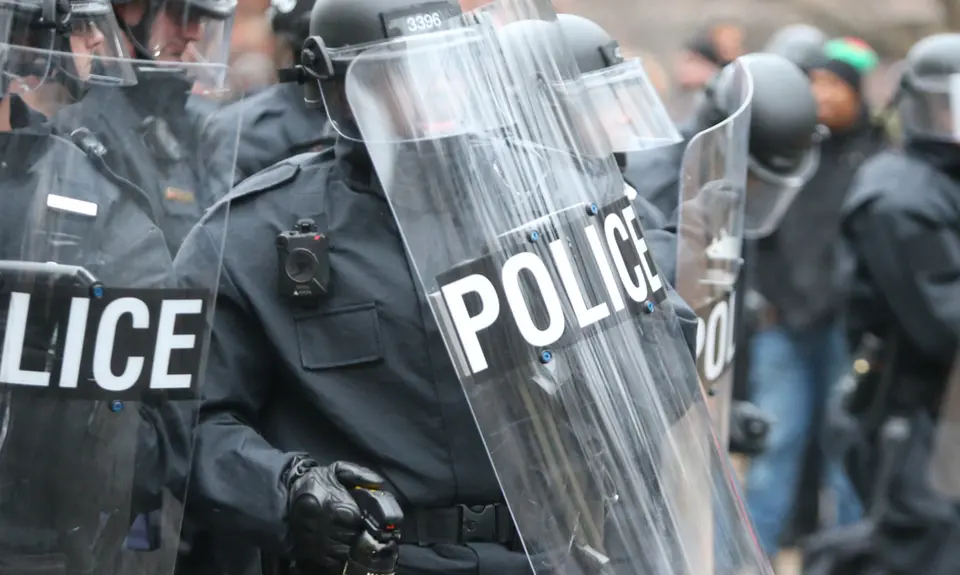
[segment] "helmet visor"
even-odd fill
[[[907,137],[948,142],[960,142],[960,74],[954,74],[938,79],[922,79],[912,78],[907,81],[905,92],[899,101],[898,107],[902,128]]]
[[[146,44],[144,48],[150,57],[156,60],[166,62],[182,62],[194,64],[224,64],[228,62],[230,40],[236,4],[235,0],[210,0],[205,2],[186,0],[170,0],[162,5],[155,15]],[[220,85],[222,78],[205,80]]]
[[[49,80],[63,84],[67,78],[82,83],[129,84],[136,82],[131,62],[123,60],[126,56],[121,36],[122,32],[108,3],[72,3],[70,18],[44,22],[42,12],[38,6],[6,4],[0,9],[0,68],[12,91],[30,92]]]
[[[561,102],[569,109],[585,103],[593,110],[592,117],[599,120],[599,128],[614,152],[633,152],[647,150],[679,142],[681,137],[648,78],[640,61],[632,60],[585,75],[577,81],[567,82],[559,89]],[[591,118],[591,114],[573,114],[578,118]]]

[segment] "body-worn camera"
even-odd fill
[[[327,293],[330,277],[329,254],[329,245],[327,237],[319,232],[314,221],[310,219],[299,219],[293,230],[280,233],[276,238],[276,245],[278,253],[278,287],[281,297],[287,298],[304,305],[316,305]]]

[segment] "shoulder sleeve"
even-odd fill
[[[193,230],[182,246],[175,261],[178,278],[187,287],[216,287],[216,303],[209,340],[190,489],[190,495],[194,510],[210,526],[255,542],[260,548],[282,553],[287,551],[286,494],[281,484],[281,474],[292,456],[273,448],[254,428],[269,395],[269,389],[276,381],[272,348],[254,314],[247,308],[244,298],[234,281],[235,274],[250,272],[234,268],[233,262],[244,260],[229,258],[221,268],[221,245],[231,246],[231,237],[223,241],[224,218],[219,216],[226,210],[218,210]],[[230,227],[243,229],[235,216]]]
[[[849,214],[845,228],[845,236],[854,255],[866,270],[884,299],[896,322],[918,348],[936,359],[951,363],[957,344],[957,335],[960,330],[960,236],[942,221],[904,207],[902,203],[880,198]]]

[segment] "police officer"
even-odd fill
[[[136,69],[136,83],[125,87],[90,86],[81,101],[60,111],[53,120],[60,130],[68,133],[83,128],[95,134],[105,148],[102,156],[114,173],[145,188],[151,206],[165,234],[169,250],[173,254],[203,210],[228,192],[231,182],[224,169],[230,167],[237,135],[235,126],[219,125],[213,130],[207,126],[208,118],[189,105],[195,83],[207,88],[222,81],[230,28],[236,4],[235,0],[119,0],[113,3],[113,9],[124,32],[121,39],[142,62]]]
[[[900,415],[909,422],[910,432],[905,447],[893,456],[892,471],[879,524],[873,552],[883,572],[949,574],[960,570],[960,557],[952,538],[960,523],[956,506],[942,501],[931,492],[924,472],[932,439],[932,426],[958,345],[960,329],[960,214],[960,149],[958,145],[955,73],[960,72],[960,34],[942,34],[924,38],[909,51],[898,97],[898,115],[905,134],[904,150],[884,151],[865,163],[858,173],[844,207],[842,233],[855,262],[849,295],[848,326],[854,347],[870,333],[884,341],[883,361],[872,398],[858,414],[865,425],[862,432],[874,441],[883,422],[864,417],[866,411],[878,410],[885,420]],[[876,476],[878,469],[854,469],[854,476]]]
[[[11,575],[26,574],[160,572],[174,556],[175,546],[146,557],[131,556],[125,544],[135,513],[162,509],[177,524],[176,511],[164,507],[163,492],[172,490],[182,501],[191,430],[160,396],[148,402],[120,401],[110,383],[122,370],[104,372],[88,364],[95,355],[111,364],[115,348],[128,354],[132,363],[153,361],[150,343],[120,327],[115,333],[124,343],[101,345],[83,335],[105,324],[100,304],[119,300],[112,289],[145,307],[135,326],[153,325],[166,297],[161,289],[174,286],[172,262],[163,235],[140,200],[135,185],[110,178],[85,150],[56,135],[40,114],[31,111],[14,93],[70,78],[85,83],[120,84],[133,76],[131,60],[101,59],[106,43],[121,34],[108,3],[86,2],[75,13],[69,2],[4,3],[12,27],[5,31],[0,120],[0,178],[5,192],[0,199],[0,329],[5,343],[0,371],[0,510],[0,570]],[[101,145],[84,132],[73,135],[92,151]],[[122,400],[144,399],[135,383]],[[60,100],[61,90],[31,92]]]
[[[297,83],[282,75],[293,70],[281,70],[281,82],[265,89],[246,99],[229,106],[222,113],[225,122],[235,122],[235,116],[241,116],[242,134],[237,154],[237,182],[275,163],[301,153],[323,149],[332,145],[335,135],[324,115],[308,109],[304,103],[302,89]],[[301,0],[297,2],[274,1],[269,11],[271,24],[282,49],[290,50],[292,63],[300,62],[300,48],[308,36],[310,11],[313,5],[313,0]]]
[[[788,189],[797,190],[815,170],[819,156],[817,141],[822,135],[816,116],[816,103],[811,92],[809,80],[797,66],[777,55],[756,53],[745,56],[743,61],[752,76],[754,89],[751,109],[750,148],[750,182],[747,195],[747,226],[758,226],[753,235],[769,233],[793,197],[783,191]],[[677,207],[680,171],[685,144],[697,133],[715,126],[732,112],[727,109],[729,97],[715,81],[705,91],[705,97],[689,125],[679,127],[685,142],[672,147],[663,153],[632,161],[628,159],[626,177],[642,196],[646,197],[665,214],[673,214]]]
[[[221,204],[231,206],[231,229],[243,230],[228,237],[211,349],[192,488],[198,489],[192,505],[199,517],[218,532],[254,544],[270,556],[301,563],[342,564],[362,525],[348,488],[359,486],[384,486],[397,496],[405,511],[401,573],[473,573],[481,564],[482,572],[527,573],[531,566],[517,542],[500,490],[438,328],[417,289],[417,281],[364,143],[340,138],[332,150],[290,158],[245,180]],[[435,10],[450,14],[459,10],[453,1],[419,6],[409,0],[320,0],[313,8],[310,31],[330,48],[384,41],[391,15]],[[330,266],[330,283],[312,305],[301,308],[281,293],[287,266],[279,268],[275,238],[305,217],[304,229],[331,239],[329,248],[318,254],[321,267]],[[224,223],[216,208],[182,247],[175,263],[185,279],[208,267],[209,233],[216,237]],[[348,127],[352,117],[344,102],[326,102],[331,121]],[[333,88],[342,84],[345,61],[336,61],[334,77],[324,80]]]

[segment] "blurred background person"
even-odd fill
[[[718,21],[706,25],[688,41],[675,57],[674,70],[676,91],[667,103],[671,114],[675,121],[681,122],[687,119],[696,107],[697,100],[703,87],[727,64],[744,54],[743,39],[743,32],[738,24],[728,21]]]
[[[231,94],[248,96],[271,85],[276,82],[276,67],[275,63],[276,45],[274,35],[271,29],[268,11],[271,7],[271,0],[238,0],[234,26],[230,40],[230,51],[229,62],[231,66]],[[287,0],[276,0],[283,5],[292,4]]]
[[[785,214],[778,230],[757,241],[754,289],[763,297],[761,323],[750,344],[750,378],[753,403],[775,418],[764,453],[753,459],[746,479],[746,501],[764,550],[774,556],[791,517],[804,468],[805,454],[810,449],[811,494],[796,510],[816,508],[823,477],[836,508],[820,514],[846,525],[860,519],[861,507],[837,457],[825,458],[820,434],[829,395],[850,366],[842,315],[842,261],[838,243],[841,208],[858,166],[885,146],[884,130],[873,123],[861,95],[862,76],[875,66],[878,58],[871,48],[858,39],[844,38],[828,42],[818,52],[789,52],[804,65],[817,101],[819,121],[832,133],[821,145],[820,163]]]

